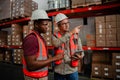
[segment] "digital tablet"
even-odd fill
[[[84,51],[82,50],[78,50],[74,52],[76,53],[74,54],[78,54]]]

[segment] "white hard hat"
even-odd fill
[[[50,20],[48,19],[50,19],[47,14],[46,11],[42,10],[36,10],[32,12],[31,20],[46,19]]]
[[[55,19],[56,23],[57,23],[67,18],[68,18],[65,14],[61,13],[60,13],[56,15]]]

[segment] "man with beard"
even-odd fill
[[[55,55],[63,54],[64,56],[65,57],[61,60],[55,61],[55,71],[54,76],[55,80],[78,80],[78,66],[79,60],[81,60],[83,58],[84,54],[82,51],[83,51],[82,48],[82,46],[80,38],[79,39],[78,34],[80,30],[81,26],[78,26],[73,29],[74,30],[69,31],[69,21],[67,16],[62,13],[60,13],[56,15],[55,20],[56,23],[59,29],[59,31],[55,33],[54,33],[53,37],[53,41],[52,41],[55,48]]]

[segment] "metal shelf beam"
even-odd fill
[[[79,13],[87,12],[94,11],[98,11],[108,9],[115,8],[119,8],[120,7],[120,3],[112,3],[114,4],[110,4],[98,5],[89,7],[79,8],[69,9],[57,11],[48,12],[48,15],[51,16],[55,16],[56,14],[61,12],[62,13],[66,14]],[[28,18],[24,18],[10,21],[2,23],[1,22],[0,26],[4,27],[3,26],[11,24],[25,21],[29,21],[30,19],[30,17],[26,17]]]

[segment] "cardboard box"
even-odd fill
[[[116,2],[120,0],[102,0],[103,4],[106,3]]]
[[[7,38],[8,32],[6,31],[0,31],[0,45],[7,45]]]
[[[106,41],[106,47],[117,47],[117,41]]]
[[[106,34],[116,34],[117,32],[116,33],[116,28],[108,28],[110,29],[106,29]]]
[[[32,11],[33,11],[37,9],[38,9],[38,3],[37,3],[34,1],[32,1]]]
[[[95,77],[101,77],[102,73],[101,72],[101,64],[92,64],[92,76]]]
[[[22,27],[23,26],[21,26],[18,24],[12,24],[11,26],[12,30],[12,34],[22,34],[22,30],[23,32]]]
[[[114,78],[113,73],[114,75],[113,71],[113,69],[112,65],[110,65],[102,64],[102,77],[105,78]]]
[[[105,41],[106,39],[105,40],[105,35],[103,34],[97,34],[96,37],[96,42],[100,40],[101,41]]]
[[[14,56],[14,63],[19,64],[23,63],[22,62],[23,50],[21,49],[14,49],[13,58]]]
[[[111,21],[115,21],[116,23],[117,17],[116,15],[107,15],[106,17],[106,21],[109,21],[107,22]]]
[[[46,31],[51,32],[52,30],[52,22],[49,22],[48,30]]]
[[[12,1],[10,0],[0,0],[0,4],[1,2],[0,7],[0,20],[6,19],[10,19],[11,18],[11,14],[12,8],[11,10]]]
[[[120,22],[116,22],[117,28],[120,28]]]
[[[116,34],[109,34],[111,35],[107,34],[106,36],[106,40],[109,41],[116,41],[117,39],[117,38]]]
[[[114,28],[118,27],[117,26],[116,22],[112,22],[114,21],[110,22],[106,22],[106,27],[107,29],[110,28],[108,29]]]
[[[106,17],[106,21],[109,22],[114,21],[115,22],[119,22],[120,20],[120,15],[119,14],[117,15],[107,15]]]
[[[110,53],[100,52],[95,52],[97,53],[93,53],[92,58],[92,62],[95,63],[110,64],[112,64],[111,58],[112,54],[111,56]]]
[[[24,0],[15,0],[17,1],[13,1],[12,5],[13,3],[12,7],[12,11],[13,9],[12,14],[12,18],[17,18],[22,17],[31,16],[32,11],[32,7],[35,7],[33,6],[32,5],[32,0],[28,0],[30,1],[26,0],[22,1]],[[26,6],[26,4],[27,4],[27,5]]]
[[[5,51],[5,55],[4,56],[5,58],[5,62],[10,62],[11,64],[12,60],[12,53],[9,49],[9,51]]]
[[[115,69],[120,69],[120,61],[117,61],[114,59],[112,64]]]
[[[28,25],[24,25],[23,28],[23,38],[25,38],[30,32],[30,27]]]
[[[95,40],[88,40],[87,42],[87,46],[91,47],[95,47]]]
[[[87,5],[89,6],[90,5],[95,5],[103,3],[102,2],[102,0],[85,0]]]
[[[117,22],[120,22],[120,15],[118,13],[117,16]]]
[[[95,23],[105,23],[105,16],[98,16],[100,17],[95,17]]]
[[[105,22],[97,22],[96,24],[96,28],[102,29],[101,28],[103,29],[106,28]]]
[[[105,47],[106,45],[106,41],[100,40],[98,41],[96,41],[96,47]]]
[[[95,40],[95,35],[89,34],[87,34],[86,37],[87,41],[94,40]]]
[[[43,37],[47,44],[47,46],[52,46],[52,40],[51,42],[52,38],[52,33],[50,32],[48,32],[44,34],[43,33]]]
[[[106,34],[106,29],[102,28],[96,28],[96,34]]]
[[[120,47],[120,41],[117,41],[117,46]]]
[[[117,33],[116,31],[117,35],[120,35],[120,28],[117,28]]]
[[[120,61],[120,53],[112,53],[112,58],[117,61]]]
[[[81,7],[79,6],[84,6],[85,4],[85,0],[71,0],[72,4],[72,8]]]
[[[119,80],[120,78],[120,74],[116,73],[115,78]]]

